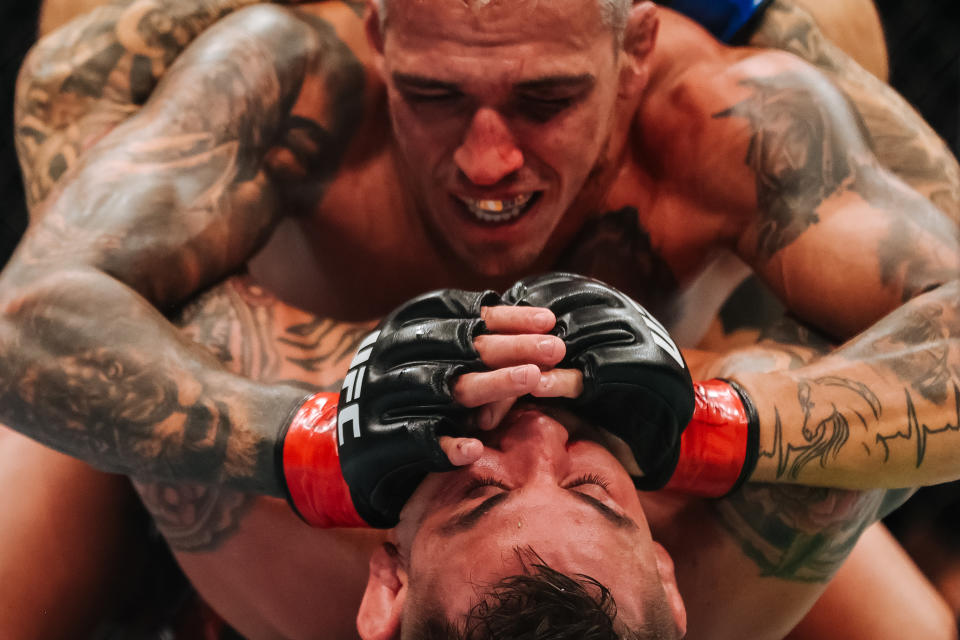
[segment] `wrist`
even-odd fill
[[[288,503],[303,520],[312,526],[321,528],[340,527],[367,527],[354,508],[349,489],[342,475],[338,453],[337,410],[338,394],[319,392],[308,396],[294,409],[278,442],[279,466]]]
[[[757,464],[759,431],[755,408],[749,396],[738,383],[731,380],[714,379],[694,384],[695,402],[694,416],[682,434],[678,463],[666,488],[680,492],[711,497],[719,497],[736,490],[749,479]]]

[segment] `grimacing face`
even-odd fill
[[[568,575],[587,574],[605,585],[616,599],[619,623],[639,626],[650,590],[663,588],[681,626],[686,625],[670,559],[665,550],[654,541],[632,480],[612,454],[594,440],[573,438],[561,422],[533,407],[512,410],[505,421],[487,440],[482,458],[472,465],[451,472],[430,474],[409,500],[394,531],[398,580],[394,586],[404,612],[398,619],[440,605],[447,620],[462,620],[486,587],[507,576],[523,572],[515,549],[531,547],[553,568]],[[365,632],[364,617],[370,613],[366,599],[358,622],[362,637],[380,637]]]
[[[377,65],[386,84],[394,135],[401,161],[402,176],[434,241],[472,272],[490,276],[512,274],[529,268],[541,254],[585,187],[600,181],[613,153],[610,140],[625,138],[626,110],[622,104],[636,83],[630,76],[634,59],[615,50],[613,31],[605,25],[597,2],[578,0],[496,0],[468,3],[461,0],[390,0],[389,16],[382,34],[376,16],[369,18],[368,29],[378,50]]]

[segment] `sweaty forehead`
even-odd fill
[[[431,41],[439,45],[445,42],[458,43],[462,45],[488,47],[541,42],[567,46],[573,49],[587,49],[600,37],[613,35],[603,22],[598,0],[386,0],[388,13],[386,39],[396,38],[402,46]]]

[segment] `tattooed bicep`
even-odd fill
[[[15,103],[15,141],[25,181],[27,198],[31,208],[44,199],[56,182],[74,166],[85,149],[137,110],[147,99],[157,82],[184,48],[209,26],[235,9],[251,4],[255,0],[217,0],[209,2],[190,0],[167,0],[161,3],[121,0],[99,6],[46,35],[31,49],[18,78]]]
[[[787,65],[778,72],[753,74],[740,78],[737,83],[742,97],[726,108],[712,114],[713,119],[737,121],[743,134],[734,144],[739,146],[743,164],[753,188],[757,212],[754,252],[762,259],[767,259],[794,241],[806,230],[819,221],[818,209],[827,200],[851,186],[860,167],[871,159],[866,130],[843,96],[823,77],[813,70],[796,63]]]

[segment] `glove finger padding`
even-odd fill
[[[681,434],[693,414],[694,396],[690,374],[679,350],[662,326],[637,303],[621,292],[597,280],[567,273],[553,273],[521,280],[503,296],[506,303],[548,307],[557,317],[556,334],[564,339],[568,352],[558,367],[579,369],[583,374],[584,390],[572,403],[572,409],[586,420],[614,434],[627,443],[643,476],[633,478],[637,488],[647,490],[660,489],[669,480],[679,456]]]
[[[469,411],[454,402],[451,386],[457,376],[485,368],[473,345],[474,337],[486,331],[480,316],[480,307],[500,304],[497,293],[439,290],[414,298],[391,313],[361,344],[343,383],[338,408],[338,450],[342,471],[358,514],[372,526],[386,528],[396,525],[403,505],[427,473],[454,469],[439,445],[439,436],[461,434]]]

